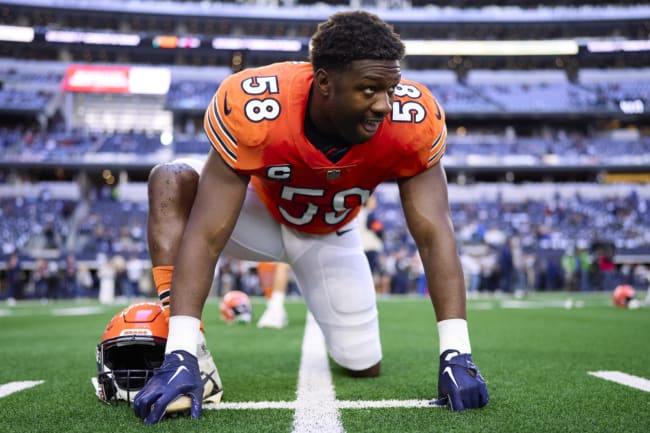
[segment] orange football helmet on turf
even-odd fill
[[[618,285],[612,293],[612,299],[615,306],[623,308],[627,308],[630,306],[630,302],[634,300],[635,296],[635,290],[632,286],[628,285]]]
[[[225,294],[220,306],[221,316],[224,321],[228,323],[234,323],[232,322],[248,324],[252,321],[252,304],[248,295],[242,291],[234,290]]]
[[[102,402],[116,404],[122,400],[130,404],[149,379],[153,376],[154,370],[162,365],[165,355],[165,350],[169,329],[167,316],[161,304],[153,302],[144,302],[134,304],[123,309],[110,320],[96,349],[98,376],[91,379],[97,396]],[[219,373],[203,337],[197,348],[197,356],[204,388],[203,403],[219,403],[223,394],[223,388]],[[170,404],[165,413],[179,412],[189,409],[191,403],[188,398],[181,398]]]
[[[144,302],[134,304],[125,308],[113,317],[106,328],[96,350],[96,357],[98,373],[97,382],[97,395],[99,399],[107,403],[118,400],[132,401],[136,394],[144,385],[153,374],[154,369],[160,367],[164,358],[164,352],[168,334],[168,321],[160,304],[152,302]]]

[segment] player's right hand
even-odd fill
[[[447,350],[440,357],[439,377],[438,386],[438,399],[430,402],[438,406],[445,406],[454,411],[462,411],[466,409],[471,409],[480,408],[484,406],[488,403],[489,397],[485,380],[472,360],[471,354],[462,354],[458,351],[454,350]]]
[[[191,401],[190,415],[197,420],[201,415],[203,392],[203,386],[197,358],[188,352],[181,350],[176,350],[166,355],[161,367],[157,369],[152,377],[134,399],[134,410],[137,416],[143,419],[145,424],[155,424],[162,419],[168,406],[180,397],[185,396],[189,397]]]

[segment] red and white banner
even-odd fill
[[[70,65],[67,70],[62,84],[64,91],[77,92],[139,94],[165,95],[168,91],[171,81],[171,74],[169,68],[96,65]]]

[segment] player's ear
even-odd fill
[[[315,71],[314,76],[314,82],[316,90],[320,92],[324,96],[328,96],[331,90],[332,83],[330,74],[322,68],[320,68]]]

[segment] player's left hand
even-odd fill
[[[438,399],[431,401],[431,404],[445,406],[454,411],[461,411],[468,409],[480,408],[486,405],[489,399],[486,382],[479,372],[478,368],[472,360],[471,354],[462,354],[455,350],[447,350],[440,357],[440,362],[438,386]]]
[[[188,352],[181,350],[175,350],[165,356],[163,363],[160,368],[156,370],[153,376],[136,396],[134,400],[134,410],[137,416],[143,419],[145,424],[154,424],[160,421],[164,416],[168,406],[181,397],[186,396],[191,399],[190,412],[191,418],[199,418],[201,414],[203,391],[203,385],[197,358]]]

